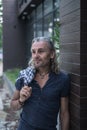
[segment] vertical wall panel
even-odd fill
[[[80,91],[81,95],[81,103],[80,101],[81,108],[81,122],[80,120],[81,124],[80,122],[81,126],[80,125],[81,129],[82,130],[86,130],[87,128],[87,1],[85,0],[83,0],[85,1],[81,0],[81,46],[80,44],[81,50],[81,60],[80,58],[81,62],[81,93]]]
[[[17,11],[18,7],[17,4],[17,0],[3,0],[3,54],[4,52],[3,57],[3,62],[4,70],[18,67],[25,66],[26,62],[26,46],[24,38],[25,39],[24,23],[23,22],[18,20],[18,15],[17,17],[18,12]]]
[[[71,78],[71,84],[70,101],[70,117],[71,115],[70,122],[70,130],[80,130],[80,0],[62,0],[60,4],[60,37],[60,68],[64,71],[68,72],[70,74]]]

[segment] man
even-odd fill
[[[69,78],[66,73],[65,75],[63,72],[59,71],[57,61],[56,55],[55,48],[52,42],[49,38],[41,37],[37,37],[39,38],[35,38],[32,42],[31,50],[32,56],[32,62],[30,66],[30,67],[33,66],[35,70],[34,76],[32,80],[26,84],[24,81],[23,77],[26,77],[24,76],[19,76],[19,77],[16,83],[16,90],[12,99],[11,104],[11,105],[14,110],[17,110],[22,108],[22,113],[21,113],[19,125],[17,130],[56,130],[57,120],[57,116],[60,109],[61,128],[61,130],[69,130],[69,116],[68,105],[69,85]],[[27,79],[29,78],[29,74],[26,78]],[[29,70],[28,70],[29,72],[31,71]],[[25,71],[26,72],[27,68]]]

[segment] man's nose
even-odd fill
[[[38,57],[39,55],[37,51],[35,54],[35,57]]]

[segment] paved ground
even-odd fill
[[[19,117],[18,112],[12,111],[10,105],[11,98],[9,90],[6,86],[1,86],[0,84],[0,130],[16,130],[16,129],[18,122]]]
[[[2,64],[0,64],[0,130],[16,130],[16,129],[18,122],[19,117],[18,112],[12,111],[11,107],[10,106],[11,97],[10,93],[9,88],[6,87],[6,85],[3,85],[2,80],[1,76],[2,78]]]

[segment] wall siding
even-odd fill
[[[80,36],[81,42],[80,46],[81,50],[81,54],[80,58],[81,62],[81,73],[80,71],[81,75],[81,82],[80,80],[81,85],[80,100],[81,111],[80,116],[81,116],[80,123],[81,130],[86,130],[87,128],[87,1],[85,0],[83,1],[81,0],[81,20],[80,18],[81,24],[81,38]]]
[[[87,7],[86,0],[82,1],[84,0],[63,0],[61,1],[60,10],[60,25],[61,23],[60,32],[60,41],[61,45],[60,50],[60,65],[61,69],[69,73],[71,77],[71,83],[70,102],[70,130],[86,130],[87,128]]]
[[[70,101],[70,130],[80,130],[80,103],[81,105],[80,98],[80,0],[62,0],[60,4],[60,26],[61,24],[60,31],[60,68],[64,71],[68,72],[70,74],[71,80],[71,84]]]

